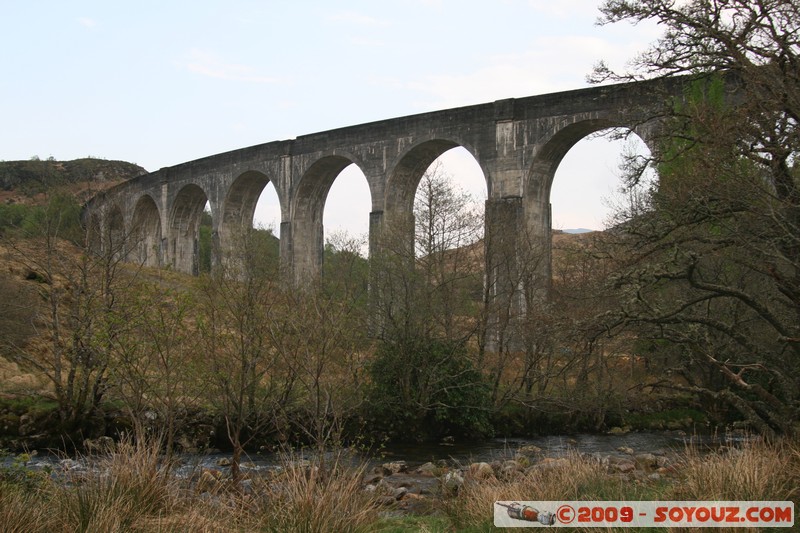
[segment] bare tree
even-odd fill
[[[123,233],[110,231],[105,234],[103,250],[98,252],[90,250],[80,223],[80,207],[69,197],[55,195],[22,230],[21,238],[8,237],[7,241],[17,259],[29,272],[29,277],[39,282],[37,286],[44,304],[35,320],[38,335],[47,341],[45,346],[14,346],[13,358],[22,365],[40,372],[49,381],[58,404],[59,420],[65,431],[76,430],[97,411],[107,391],[109,357],[114,339],[125,326],[119,311],[119,295],[124,292],[131,278],[120,274],[120,264],[127,242]]]
[[[800,215],[800,181],[798,171],[800,100],[800,5],[794,0],[724,0],[676,2],[661,0],[609,0],[602,5],[603,22],[657,20],[666,30],[661,40],[634,60],[632,72],[616,74],[601,64],[595,71],[594,79],[630,79],[687,74],[685,98],[666,106],[660,145],[651,162],[659,171],[658,183],[645,192],[634,209],[620,212],[618,230],[626,259],[616,281],[623,306],[602,324],[606,332],[635,331],[640,338],[660,339],[679,360],[674,369],[684,380],[663,380],[655,385],[686,390],[737,410],[748,424],[764,434],[793,433],[800,415]],[[636,185],[641,165],[628,181]]]
[[[211,403],[225,420],[228,438],[233,449],[231,469],[233,481],[236,485],[241,480],[240,463],[246,445],[259,432],[269,428],[279,407],[291,397],[294,381],[293,375],[286,373],[269,341],[267,322],[271,306],[275,305],[275,280],[272,265],[262,260],[269,254],[264,248],[265,243],[257,238],[254,231],[244,231],[237,238],[235,245],[229,248],[230,257],[225,257],[211,274],[199,280],[200,291],[197,321],[200,345],[204,353],[203,372],[207,380],[206,392]]]
[[[425,438],[425,433],[446,431],[488,433],[488,400],[487,388],[482,375],[475,366],[478,350],[474,340],[480,328],[479,313],[483,284],[483,245],[481,241],[483,218],[472,198],[454,186],[440,167],[435,166],[422,177],[415,199],[413,220],[397,221],[382,230],[380,256],[371,259],[373,289],[377,292],[378,315],[382,328],[376,354],[370,368],[372,387],[370,394],[372,411],[387,431],[408,430],[406,437]]]
[[[162,432],[167,455],[174,451],[176,436],[187,411],[197,405],[202,382],[198,368],[198,354],[190,311],[194,302],[187,293],[170,289],[147,281],[138,284],[123,304],[128,325],[113,340],[113,359],[109,369],[110,383],[116,396],[121,398],[133,422],[137,439],[147,438],[146,425],[155,424]],[[156,420],[151,420],[154,413]]]

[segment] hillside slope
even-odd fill
[[[43,199],[44,194],[56,191],[74,194],[80,200],[84,200],[101,190],[146,173],[145,169],[133,163],[92,158],[84,158],[70,161],[42,160],[12,161],[0,162],[0,203],[38,203]]]

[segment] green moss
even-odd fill
[[[52,399],[39,396],[25,396],[21,397],[16,397],[0,398],[0,411],[6,411],[17,415],[28,414],[35,417],[47,414],[57,409],[58,405],[56,401]]]
[[[681,429],[688,428],[697,424],[708,424],[708,417],[703,413],[695,409],[689,408],[675,408],[673,409],[650,413],[630,413],[625,415],[625,424],[630,426],[635,429]]]

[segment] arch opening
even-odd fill
[[[94,254],[101,254],[103,247],[102,228],[101,219],[98,213],[93,210],[89,214],[86,227],[87,236],[86,237],[89,248]]]
[[[274,185],[267,175],[260,172],[250,170],[239,175],[230,187],[222,205],[218,234],[218,260],[236,276],[243,276],[256,271],[276,276],[279,266],[279,243],[277,227],[274,223],[277,217],[278,224],[281,216],[279,199]],[[261,220],[268,213],[273,215],[273,225],[269,226]]]
[[[480,242],[483,238],[485,223],[484,210],[487,197],[486,179],[480,166],[473,156],[463,147],[457,146],[444,152],[431,163],[417,182],[413,207],[415,234],[415,254],[418,258],[435,253],[443,253],[448,250],[458,250],[465,247],[481,247]]]
[[[370,217],[368,209],[372,205],[369,187],[365,175],[356,162],[344,156],[327,156],[312,164],[302,178],[298,187],[292,211],[291,226],[291,251],[296,281],[318,278],[322,273],[325,260],[325,237],[336,241],[343,230],[359,232],[369,223]],[[362,246],[355,246],[354,254],[360,255]],[[344,247],[342,242],[331,242],[335,246]],[[364,198],[364,185],[366,185],[367,198]],[[326,220],[331,226],[326,229]],[[347,248],[352,248],[353,244],[348,244]]]
[[[622,182],[622,165],[626,158],[636,158],[646,162],[649,158],[649,149],[643,140],[633,131],[605,120],[588,120],[566,126],[553,136],[537,155],[526,185],[524,204],[526,229],[536,243],[539,266],[536,271],[540,287],[549,286],[569,270],[569,265],[560,261],[554,266],[554,248],[571,248],[586,239],[569,237],[569,234],[603,230],[611,223],[614,203],[619,201]],[[651,180],[653,173],[644,175]],[[589,270],[597,273],[596,267]]]
[[[629,161],[645,161],[650,158],[650,150],[642,139],[632,130],[604,129],[584,137],[570,147],[558,164],[550,185],[549,200],[551,207],[551,230],[569,233],[584,233],[590,231],[601,231],[614,224],[613,215],[622,200],[621,192]],[[654,178],[653,170],[646,170],[642,177],[642,184],[650,183]]]
[[[126,248],[128,244],[126,237],[124,218],[121,208],[115,203],[107,213],[107,226],[108,230],[105,236],[105,252],[116,258],[126,258]]]
[[[378,293],[376,308],[381,314],[378,320],[390,335],[445,339],[459,342],[472,336],[479,328],[480,307],[483,300],[485,265],[483,236],[485,224],[484,211],[487,194],[487,180],[479,163],[466,148],[449,141],[428,141],[412,150],[401,161],[387,184],[386,211],[379,244],[381,261],[375,266],[378,273],[372,278]]]
[[[158,267],[162,261],[162,240],[161,221],[158,207],[151,196],[145,195],[136,202],[132,219],[130,235],[131,240],[129,258],[140,264],[151,267]]]
[[[371,205],[371,195],[366,176],[356,164],[351,164],[342,170],[332,183],[324,201],[323,222],[323,230],[326,251],[339,250],[345,248],[357,253],[365,259],[368,255],[368,244],[369,224]]]
[[[213,214],[206,194],[198,185],[190,184],[183,187],[178,193],[174,201],[170,218],[168,250],[171,264],[177,270],[198,275],[201,271],[200,251],[201,245],[201,224],[205,229],[203,230],[204,242],[208,241],[209,251],[208,255],[210,263],[214,240],[213,229]]]

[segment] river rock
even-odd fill
[[[67,458],[59,461],[59,465],[62,470],[66,472],[82,468],[83,465],[77,461],[72,459]]]
[[[231,465],[231,459],[227,457],[222,457],[216,460],[216,466],[221,467],[230,467]]]
[[[435,476],[435,472],[440,469],[435,464],[431,462],[427,462],[416,469],[415,471],[418,475],[429,476]]]
[[[635,455],[635,463],[640,467],[646,469],[657,467],[658,460],[654,454],[648,453],[644,453]]]
[[[622,473],[628,473],[634,471],[636,468],[635,464],[632,461],[625,460],[611,464],[611,468],[616,471]]]
[[[394,505],[397,500],[392,496],[390,495],[388,496],[384,496],[377,498],[376,502],[380,505],[383,506],[389,506]]]
[[[540,454],[543,450],[539,447],[531,444],[522,446],[517,450],[519,454],[528,456]]]
[[[520,474],[524,472],[524,468],[518,461],[514,460],[508,460],[503,462],[499,472],[501,477],[505,479],[512,479],[516,477]]]
[[[113,451],[115,448],[115,444],[112,438],[106,436],[102,436],[95,439],[84,439],[83,443],[82,443],[85,450],[91,453],[107,453]]]
[[[494,471],[488,463],[485,462],[471,463],[467,472],[468,477],[478,480],[484,480],[489,479],[494,477]]]
[[[406,473],[399,473],[383,478],[378,484],[384,484],[389,487],[395,488],[402,487],[409,487],[414,486],[417,482],[419,480]]]
[[[409,492],[409,491],[407,487],[398,487],[392,491],[392,498],[393,496],[396,501],[399,501],[403,499]]]
[[[460,487],[464,484],[464,479],[459,472],[455,471],[449,471],[444,477],[442,482],[445,489],[449,490],[454,493],[458,491]]]
[[[392,462],[384,463],[381,467],[384,475],[389,476],[398,473],[403,473],[407,471],[407,464],[403,461],[396,461]]]
[[[196,487],[197,493],[214,492],[219,488],[221,483],[220,481],[222,474],[218,470],[210,469],[203,469],[197,483]]]
[[[18,435],[25,436],[29,435],[35,431],[35,420],[30,414],[26,413],[19,417]]]
[[[557,458],[547,457],[540,462],[530,467],[530,469],[545,470],[545,471],[550,470],[567,467],[570,463],[569,459],[565,458]]]
[[[616,449],[616,450],[621,453],[628,455],[634,455],[634,451],[631,447],[621,446]]]
[[[383,475],[381,474],[366,474],[364,480],[365,484],[375,485],[379,483],[383,479]]]

